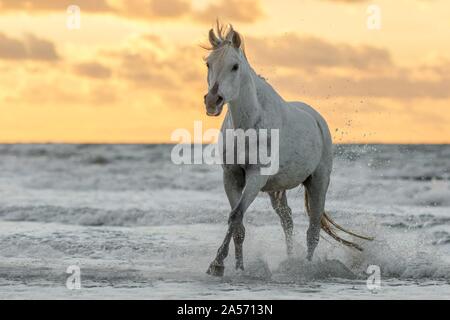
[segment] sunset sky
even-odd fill
[[[195,120],[204,120],[204,129],[219,127],[223,118],[208,118],[202,101],[206,90],[206,68],[202,58],[208,53],[199,46],[206,43],[208,31],[218,16],[224,23],[232,23],[235,29],[243,35],[248,58],[253,67],[271,83],[285,99],[303,101],[318,109],[328,121],[335,143],[361,142],[402,143],[450,143],[450,1],[446,0],[263,0],[66,0],[0,0],[0,142],[71,142],[152,143],[169,142],[172,131],[178,128],[192,129]],[[68,5],[78,5],[81,10],[81,29],[68,29]],[[372,17],[367,7],[372,4],[376,4],[381,11],[381,29],[369,29],[366,21]]]

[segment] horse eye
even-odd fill
[[[232,71],[237,71],[239,67],[239,65],[238,64],[234,64],[232,68]]]
[[[206,63],[207,68],[209,69],[210,67],[209,63]]]

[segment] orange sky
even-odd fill
[[[244,36],[247,54],[251,63],[286,99],[303,101],[317,108],[328,121],[336,142],[431,143],[450,143],[450,2],[446,0],[381,0],[375,1],[353,0],[220,0],[216,1],[198,0],[0,0],[0,142],[169,142],[172,131],[178,128],[192,129],[195,120],[204,120],[204,128],[219,127],[223,116],[217,119],[206,117],[202,97],[206,90],[206,71],[202,57],[207,53],[198,46],[205,43],[208,31],[216,17],[231,24]],[[67,29],[67,7],[71,4],[81,7],[81,29]],[[370,30],[367,26],[369,4],[376,4],[381,10],[381,30]]]

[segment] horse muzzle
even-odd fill
[[[209,92],[209,93],[204,96],[204,100],[206,108],[206,114],[209,116],[219,116],[221,113],[225,102],[224,98],[220,95]]]

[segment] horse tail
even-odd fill
[[[337,234],[336,229],[358,238],[371,241],[375,238],[360,235],[345,229],[332,220],[328,215],[324,212],[321,219],[321,229],[334,239],[339,242],[346,246],[353,248],[359,251],[363,251],[363,249],[357,244],[348,240],[342,238]],[[309,217],[310,211],[309,202],[307,192],[305,192],[305,201],[306,211]]]

